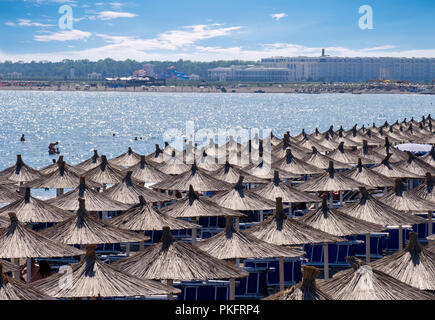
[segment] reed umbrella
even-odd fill
[[[223,181],[214,178],[208,173],[201,169],[198,168],[195,162],[188,171],[170,179],[158,183],[152,186],[153,189],[173,190],[177,190],[184,191],[189,190],[189,186],[192,185],[195,190],[203,192],[210,191],[214,191],[227,190],[231,188],[231,185]]]
[[[336,300],[435,300],[435,295],[426,292],[415,288],[403,282],[398,280],[376,268],[366,264],[362,261],[353,257],[345,257],[352,268],[347,270],[342,271],[334,275],[332,279],[325,281],[319,281],[318,285],[321,290]]]
[[[243,167],[243,171],[247,172],[248,174],[252,175],[261,179],[273,179],[275,170],[279,171],[281,176],[282,177],[286,179],[298,178],[299,176],[300,175],[294,173],[278,170],[280,169],[272,168],[272,163],[265,163],[263,159],[260,159],[259,163],[255,163],[251,164],[244,168]]]
[[[425,223],[425,219],[418,216],[414,216],[394,209],[376,198],[370,195],[365,188],[360,188],[360,192],[361,196],[356,201],[341,208],[340,211],[356,218],[373,223],[383,225],[384,227],[393,226],[399,226],[399,242],[403,242],[402,226],[410,224],[412,225]],[[369,235],[366,235],[366,261],[370,263],[370,239]]]
[[[132,256],[118,261],[112,265],[117,268],[143,279],[151,279],[166,280],[168,284],[172,284],[172,280],[205,280],[245,278],[249,273],[235,266],[214,257],[186,242],[177,241],[172,237],[169,227],[164,227],[161,242],[152,246],[148,247]]]
[[[385,148],[384,149],[389,147],[391,146],[390,143],[394,145],[400,144],[401,142],[402,141],[393,137],[389,136],[384,127],[382,127],[378,129],[378,132],[375,132],[378,138],[384,140],[385,143],[380,146],[383,146],[379,149]],[[400,158],[400,154],[398,157]],[[390,152],[392,151],[387,151]]]
[[[219,147],[219,154],[225,154],[225,153],[233,151],[240,152],[242,148],[242,145],[235,140],[233,136],[230,136],[228,141],[223,145]]]
[[[0,259],[0,263],[3,267],[3,272],[6,273],[12,272],[16,272],[20,270],[20,266],[18,266],[6,260]]]
[[[356,181],[369,187],[374,189],[380,187],[385,187],[394,186],[395,183],[394,180],[386,177],[381,174],[371,170],[363,166],[361,158],[359,158],[357,166],[353,169],[343,172],[343,175]]]
[[[85,199],[86,203],[87,209],[92,212],[105,211],[123,211],[129,209],[129,205],[127,205],[111,199],[102,193],[92,189],[87,185],[85,177],[80,177],[80,182],[79,186],[75,189],[68,192],[58,197],[48,200],[47,203],[61,209],[69,211],[75,211],[79,209],[79,202],[76,200],[79,198]]]
[[[79,175],[83,174],[85,171],[76,167],[74,167],[68,164],[64,161],[64,157],[61,155],[58,160],[57,162],[54,162],[50,165],[43,168],[38,171],[45,176],[56,171],[59,169],[58,162],[64,162],[64,166],[69,170]]]
[[[281,141],[281,139],[280,139],[274,135],[272,131],[271,130],[270,136],[270,140],[272,145],[274,146],[278,145]]]
[[[378,173],[386,177],[391,178],[419,178],[419,176],[404,169],[400,166],[396,164],[390,162],[390,157],[391,159],[392,154],[388,154],[382,161],[381,163],[370,168],[371,171]]]
[[[30,188],[26,188],[24,197],[0,209],[0,216],[7,216],[8,212],[15,212],[17,217],[20,222],[25,223],[42,223],[59,222],[65,220],[70,217],[69,213],[63,210],[51,205],[46,202],[31,196]]]
[[[366,141],[367,145],[374,146],[378,146],[382,145],[383,141],[383,140],[374,135],[373,135],[371,130],[368,130],[364,133],[359,133],[356,129],[356,127],[351,130],[351,132],[345,135],[345,138],[354,142],[360,145],[365,141]]]
[[[432,147],[430,152],[422,157],[421,159],[425,162],[432,166],[435,166],[435,143]]]
[[[8,272],[4,270],[4,261],[0,261],[0,300],[29,300],[33,301],[38,300],[52,300],[52,298],[36,290],[32,287],[15,280],[7,276],[4,272]]]
[[[327,152],[332,150],[331,148],[323,146],[316,140],[307,136],[305,136],[302,140],[298,142],[298,146],[303,147],[307,149],[311,149],[315,148],[321,152]]]
[[[358,159],[362,159],[350,152],[347,152],[344,147],[344,142],[341,142],[338,147],[338,148],[328,153],[328,157],[335,161],[336,161],[347,164],[354,164],[358,163]],[[371,163],[366,160],[364,160],[364,163]]]
[[[346,146],[347,148],[351,148],[351,149],[359,147],[362,142],[361,143],[347,138],[344,136],[342,131],[339,131],[333,140],[335,143],[339,144],[343,142]]]
[[[334,167],[338,169],[348,169],[352,168],[350,165],[336,161],[320,153],[317,148],[313,147],[311,155],[309,155],[302,159],[302,160],[306,162],[306,163],[319,168],[324,169],[328,168],[331,161],[334,163]]]
[[[18,153],[16,163],[15,165],[4,170],[0,172],[0,178],[9,180],[19,184],[22,184],[41,178],[43,175],[36,170],[32,168],[24,163],[20,154]]]
[[[160,171],[168,175],[180,175],[185,172],[189,171],[190,167],[188,164],[186,164],[182,157],[178,156],[177,155],[175,151],[172,151],[172,156],[167,160],[161,163],[161,165],[157,167]]]
[[[84,176],[88,182],[91,181],[98,183],[104,186],[110,184],[115,184],[121,182],[123,178],[123,175],[120,168],[114,166],[108,163],[106,156],[102,154],[101,159],[101,163],[96,167],[88,171]]]
[[[5,228],[9,226],[9,221],[8,219],[1,216],[0,217],[0,228]]]
[[[49,239],[34,231],[27,229],[23,223],[19,222],[15,213],[9,212],[10,223],[8,227],[0,229],[0,258],[10,258],[17,263],[20,258],[27,258],[27,270],[30,270],[31,258],[65,257],[76,256],[83,253],[79,250]],[[30,271],[27,274],[27,282],[30,282]],[[15,275],[16,280],[19,275]]]
[[[425,200],[435,203],[435,197],[434,182],[435,182],[431,174],[430,173],[426,173],[426,182],[411,190],[411,193],[415,194],[418,197]],[[433,231],[433,219],[432,221],[433,211],[429,209],[428,214],[428,236],[432,235]]]
[[[302,268],[303,277],[301,282],[296,285],[292,287],[269,296],[262,300],[332,300],[332,298],[327,294],[317,287],[316,278],[319,274],[319,270],[313,266],[303,265]]]
[[[426,173],[435,174],[435,167],[434,167],[420,159],[410,152],[406,152],[408,153],[408,159],[396,163],[396,165],[407,171],[412,173],[420,177],[425,177]]]
[[[176,199],[169,195],[149,189],[140,185],[140,182],[132,179],[132,171],[128,171],[122,181],[123,182],[118,183],[104,191],[103,194],[107,197],[118,202],[125,204],[133,205],[138,203],[139,196],[143,196],[147,202],[153,202],[168,201]]]
[[[435,253],[429,251],[418,242],[418,234],[414,232],[410,232],[409,237],[409,241],[405,249],[401,251],[388,256],[371,263],[371,266],[409,285],[422,290],[435,290]]]
[[[249,174],[242,170],[234,166],[227,161],[224,166],[219,169],[215,171],[210,173],[211,176],[219,180],[226,182],[230,184],[234,184],[238,182],[240,176],[242,175],[246,178],[244,179],[245,183],[262,184],[268,182],[264,179],[262,179]]]
[[[222,165],[218,163],[218,159],[213,156],[208,155],[206,151],[203,151],[201,156],[196,161],[197,167],[210,172],[211,171],[215,171],[221,168],[223,166]]]
[[[122,167],[130,167],[135,165],[140,162],[141,158],[141,155],[133,151],[131,147],[128,147],[128,151],[115,158],[109,160],[109,163],[115,166]]]
[[[132,171],[132,178],[133,178],[146,184],[154,184],[159,182],[170,178],[170,176],[162,172],[155,166],[149,161],[146,160],[145,156],[141,156],[141,159],[139,163],[125,170]]]
[[[95,298],[147,296],[175,294],[180,293],[180,290],[170,286],[165,285],[156,281],[141,279],[133,276],[121,270],[118,270],[110,265],[103,262],[97,257],[95,250],[96,245],[88,245],[85,257],[78,263],[72,266],[71,274],[69,275],[71,279],[69,284],[59,285],[65,276],[59,273],[33,283],[34,287],[49,296],[57,298]]]
[[[8,188],[2,185],[0,185],[0,203],[10,203],[20,199],[20,197],[17,193],[12,191]]]
[[[161,163],[165,161],[164,157],[163,150],[162,151],[157,143],[155,146],[155,152],[152,153],[146,156],[147,159],[152,161],[156,163]]]
[[[74,245],[103,244],[125,243],[138,242],[148,240],[150,239],[142,235],[115,227],[99,219],[95,216],[89,213],[86,208],[84,199],[78,199],[79,204],[79,208],[74,216],[49,228],[43,230],[39,232],[40,235],[63,244]]]
[[[373,149],[369,149],[368,142],[364,138],[362,148],[354,151],[352,153],[362,159],[364,159],[370,164],[377,164],[381,162],[384,158]]]
[[[280,286],[282,290],[284,287],[284,257],[290,257],[294,258],[303,256],[306,253],[298,249],[287,247],[283,247],[268,243],[256,238],[255,236],[235,230],[233,223],[233,219],[230,217],[226,217],[226,225],[223,231],[201,242],[198,247],[212,256],[222,260],[229,260],[234,261],[237,259],[260,258],[258,259],[273,258],[279,258],[280,260],[279,268],[280,276]],[[235,297],[235,283],[230,284],[230,297]],[[237,267],[238,262],[236,262]]]
[[[287,150],[291,150],[292,153],[296,158],[301,159],[305,158],[305,157],[311,153],[311,149],[304,148],[292,143],[287,138],[283,140],[283,142],[276,146],[272,149],[273,154],[276,158],[281,159],[287,155]]]
[[[386,228],[381,225],[369,222],[353,217],[333,208],[328,207],[326,200],[324,196],[321,207],[298,218],[298,220],[315,228],[336,236],[341,237],[362,234],[369,234],[373,232],[381,232]],[[323,246],[326,250],[323,257],[328,257],[328,253],[327,246]],[[325,269],[325,279],[327,279],[329,275],[329,271]]]
[[[381,156],[385,157],[391,154],[391,162],[397,162],[408,159],[408,155],[403,151],[401,151],[397,149],[392,146],[391,145],[388,137],[386,137],[384,146],[378,148],[374,151],[377,153]]]
[[[321,173],[325,172],[321,168],[311,165],[302,160],[301,160],[294,156],[291,149],[286,149],[286,155],[282,159],[272,163],[272,168],[277,169],[281,171],[288,172],[293,174],[308,175]]]
[[[329,150],[333,150],[337,148],[339,144],[339,143],[336,142],[331,138],[329,133],[327,131],[326,133],[322,135],[320,139],[319,138],[318,143],[324,147],[328,148]]]
[[[27,188],[32,188],[36,189],[41,188],[57,189],[57,195],[63,194],[63,189],[73,189],[80,185],[80,175],[73,171],[68,167],[65,166],[65,162],[61,161],[57,162],[58,169],[55,171],[41,178],[28,183],[24,186]],[[90,187],[97,188],[102,186],[97,182],[88,180],[88,184]]]
[[[98,154],[98,151],[94,149],[94,153],[92,157],[80,163],[75,166],[76,168],[84,171],[85,172],[86,172],[93,169],[98,166],[101,162],[101,158]]]

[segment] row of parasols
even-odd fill
[[[279,258],[280,291],[269,299],[435,299],[428,291],[435,290],[435,246],[424,247],[418,242],[417,234],[411,232],[409,242],[403,251],[402,228],[427,222],[420,214],[427,213],[429,240],[432,240],[432,213],[435,209],[434,175],[435,173],[435,148],[422,157],[396,149],[393,145],[407,142],[433,144],[432,120],[429,115],[418,122],[414,120],[377,127],[346,130],[340,129],[292,136],[287,132],[281,140],[272,135],[261,140],[257,136],[243,144],[231,139],[222,147],[211,141],[206,147],[198,148],[190,143],[180,152],[168,144],[145,157],[129,148],[128,152],[110,160],[95,151],[91,158],[75,166],[67,164],[61,156],[57,162],[39,170],[26,165],[19,154],[15,165],[0,172],[0,202],[9,203],[0,210],[0,257],[1,261],[0,299],[39,299],[56,298],[166,296],[170,298],[181,291],[173,287],[174,281],[230,279],[230,299],[234,299],[235,280],[249,275],[240,265],[240,260],[252,258]],[[324,280],[314,283],[319,270],[304,265],[302,282],[284,292],[284,258],[303,258],[302,247],[306,244],[324,244]],[[32,283],[28,272],[26,285],[18,280],[20,259],[26,259],[30,271],[30,258],[65,257],[82,256],[81,261],[73,266],[67,282],[64,274],[59,273]],[[336,274],[329,280],[328,244],[347,241],[344,237],[350,235],[366,235],[366,262],[349,257],[350,269]],[[380,232],[392,227],[399,228],[399,252],[370,263],[370,233]],[[130,254],[127,244],[127,257],[111,264],[104,263],[96,256],[95,245],[101,244],[140,242],[138,253]],[[226,217],[226,226],[223,231],[208,239],[199,239],[197,219],[202,217]],[[39,188],[58,189],[57,197],[44,201],[31,196],[31,190]],[[254,211],[260,213],[258,223],[244,231],[239,229],[239,221]],[[162,229],[163,235],[160,243],[145,247],[144,242],[150,240],[142,232]],[[174,239],[170,230],[192,229],[191,243]],[[293,216],[293,206],[300,203],[314,205],[298,218]],[[29,227],[36,223],[57,223],[36,233]],[[121,211],[119,216],[107,220],[107,211]],[[263,212],[274,211],[265,221]],[[338,192],[338,203],[334,203],[333,192]],[[411,189],[412,181],[418,181],[418,186]],[[106,212],[101,220],[96,212]],[[214,192],[212,197],[204,196],[206,192]]]

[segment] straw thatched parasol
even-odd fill
[[[124,213],[114,218],[110,219],[109,223],[114,226],[123,229],[135,231],[162,230],[164,226],[169,226],[172,230],[191,229],[196,229],[202,227],[199,225],[187,222],[183,220],[176,219],[155,209],[141,196],[139,196],[139,204],[134,206]]]
[[[0,216],[0,228],[5,228],[9,226],[9,220],[7,218],[3,217]]]
[[[121,167],[130,167],[136,165],[141,159],[141,155],[133,151],[131,147],[128,147],[128,151],[115,158],[109,160],[109,163],[116,166]]]
[[[143,279],[176,280],[202,280],[223,279],[240,278],[247,277],[248,273],[228,263],[214,257],[188,243],[180,241],[176,241],[171,235],[169,227],[163,227],[162,241],[139,252],[125,259],[120,260],[114,263],[113,266],[128,273]]]
[[[2,185],[0,185],[0,203],[10,203],[20,199],[20,197],[17,193],[12,191],[8,188]]]
[[[426,181],[410,191],[420,198],[424,199],[431,202],[435,203],[435,191],[434,187],[435,185],[435,181],[431,174],[430,173],[426,173]]]
[[[49,228],[40,231],[39,234],[58,242],[71,245],[78,244],[82,245],[93,244],[103,244],[124,243],[137,242],[147,240],[149,240],[149,238],[136,233],[117,228],[98,219],[98,217],[91,215],[85,208],[85,199],[78,199],[79,203],[79,209],[75,215],[68,219]]]
[[[323,152],[327,152],[332,150],[333,148],[326,147],[320,144],[316,139],[305,136],[302,140],[298,142],[298,146],[303,147],[307,149],[311,149],[316,148],[318,151]]]
[[[397,280],[389,275],[374,267],[364,264],[364,262],[353,257],[345,257],[352,268],[347,270],[342,271],[334,275],[333,278],[327,281],[319,281],[318,285],[320,289],[330,295],[333,299],[340,300],[435,300],[435,295],[423,291],[410,286],[403,282]]]
[[[352,168],[350,165],[336,161],[322,154],[314,147],[312,149],[312,153],[304,158],[302,160],[306,162],[306,163],[319,168],[324,169],[328,168],[331,161],[333,161],[335,168],[340,169],[348,169]]]
[[[101,164],[87,172],[84,176],[88,182],[93,181],[102,185],[115,184],[121,182],[123,178],[123,174],[119,168],[109,164],[105,155],[101,155]]]
[[[215,171],[210,173],[210,175],[219,180],[224,181],[230,184],[234,184],[238,182],[240,176],[242,175],[246,178],[244,179],[245,183],[262,184],[268,182],[264,179],[262,179],[249,174],[242,170],[232,165],[227,161],[224,166],[219,169]]]
[[[116,184],[103,192],[104,195],[109,198],[118,202],[126,204],[137,204],[138,202],[139,196],[143,196],[147,202],[151,202],[168,201],[176,199],[174,197],[167,194],[155,191],[147,188],[140,185],[140,182],[132,179],[132,171],[128,171],[122,181],[122,182]]]
[[[160,163],[164,162],[164,160],[163,149],[162,151],[157,143],[155,146],[155,152],[152,153],[146,156],[147,159],[152,161],[156,163]]]
[[[435,144],[434,144],[431,149],[430,152],[421,158],[422,160],[432,166],[435,166]]]
[[[290,288],[267,297],[262,300],[332,300],[332,298],[327,294],[317,287],[316,278],[319,274],[319,270],[313,266],[303,265],[302,268],[303,277],[301,282],[294,286]]]
[[[340,143],[335,142],[330,136],[329,132],[326,132],[326,133],[322,135],[320,139],[317,141],[320,145],[329,149],[329,150],[333,150],[337,148],[339,144]]]
[[[272,164],[270,163],[265,163],[263,159],[261,157],[258,163],[253,163],[243,168],[243,171],[245,171],[249,174],[262,179],[273,179],[274,175],[274,171],[277,170],[280,172],[281,177],[287,179],[297,178],[300,176],[297,174],[272,168]]]
[[[356,150],[352,152],[353,154],[366,161],[370,164],[376,164],[381,162],[384,158],[373,149],[369,149],[368,143],[367,140],[363,140],[363,143],[362,148]]]
[[[281,198],[276,198],[276,209],[273,216],[258,224],[247,229],[246,233],[251,234],[263,241],[277,245],[289,245],[291,246],[307,244],[312,244],[332,242],[339,242],[344,240],[340,238],[314,228],[295,219],[288,218],[288,216],[284,214]]]
[[[403,151],[401,151],[391,146],[390,141],[388,137],[386,137],[384,146],[375,149],[375,152],[384,157],[388,156],[389,154],[393,154],[390,156],[392,162],[397,162],[408,159],[408,155]]]
[[[309,164],[304,161],[294,157],[293,153],[291,149],[286,149],[286,155],[282,159],[272,163],[272,168],[291,173],[295,174],[306,175],[321,173],[325,172],[320,168]]]
[[[355,190],[366,185],[364,185],[342,174],[335,171],[333,161],[330,161],[328,171],[312,179],[300,184],[296,187],[298,190],[312,192],[328,191],[329,192],[336,191]]]
[[[340,130],[337,134],[333,139],[333,141],[339,144],[343,142],[346,146],[348,148],[356,148],[360,146],[360,143],[353,140],[349,139],[343,135],[343,131]]]
[[[52,240],[34,231],[28,229],[20,222],[19,222],[15,213],[9,212],[10,222],[9,227],[0,230],[0,258],[9,258],[13,259],[20,258],[37,258],[60,257],[64,257],[77,256],[83,253],[82,251],[69,246],[65,245],[60,242]]]
[[[100,260],[95,253],[96,245],[89,245],[83,260],[73,266],[70,274],[71,280],[69,285],[58,285],[64,282],[62,278],[64,275],[59,273],[44,279],[34,282],[33,286],[37,289],[52,297],[61,298],[73,298],[96,297],[100,298],[115,297],[127,297],[142,296],[165,295],[175,293],[180,293],[180,290],[155,281],[140,279],[129,274],[121,270],[118,270]]]
[[[47,175],[54,172],[58,170],[59,167],[57,163],[60,162],[64,162],[64,166],[69,170],[79,175],[84,173],[85,171],[82,169],[75,167],[72,166],[68,164],[64,161],[64,157],[61,155],[58,160],[57,162],[54,162],[48,166],[45,167],[39,170],[40,173],[44,175]],[[54,158],[53,161],[55,161]]]
[[[40,178],[44,175],[24,163],[20,154],[17,155],[17,160],[15,165],[4,170],[0,172],[0,178],[5,179],[19,183],[26,183]]]
[[[419,176],[404,169],[396,164],[391,163],[390,160],[392,154],[388,154],[382,161],[381,163],[370,168],[370,170],[371,170],[389,178],[419,178]]]
[[[410,152],[406,152],[408,153],[408,158],[409,159],[398,162],[396,165],[407,171],[408,171],[420,177],[425,177],[426,173],[435,174],[435,167],[434,167],[420,159]]]
[[[213,156],[208,155],[206,151],[203,151],[200,157],[196,161],[197,167],[207,171],[215,171],[221,168],[223,166],[220,164],[218,164],[218,159]]]
[[[172,190],[178,190],[182,191],[189,190],[189,186],[192,185],[195,190],[203,192],[208,191],[212,191],[227,190],[231,188],[231,185],[223,181],[214,178],[208,173],[201,169],[197,168],[196,163],[194,163],[188,171],[170,179],[157,183],[151,187],[155,189]]]
[[[3,272],[5,273],[12,272],[16,272],[20,270],[20,266],[14,264],[6,260],[0,259],[0,263],[3,267]]]
[[[75,166],[76,168],[84,171],[85,172],[86,172],[93,169],[98,166],[101,162],[101,158],[98,154],[98,151],[94,149],[94,153],[92,157],[80,163]]]
[[[0,216],[7,216],[7,212],[15,212],[18,220],[24,223],[40,223],[59,222],[65,220],[70,217],[69,213],[63,210],[49,204],[37,198],[31,197],[31,193],[29,188],[26,188],[24,197],[0,209]]]
[[[172,175],[176,175],[184,173],[190,170],[190,166],[184,161],[183,157],[177,156],[176,152],[172,150],[172,154],[171,157],[167,160],[163,162],[157,167],[161,172]]]
[[[274,177],[273,181],[267,184],[263,185],[251,190],[253,192],[257,194],[266,199],[273,201],[277,198],[282,198],[283,202],[290,203],[318,202],[321,202],[321,199],[317,197],[299,190],[295,188],[289,186],[281,181],[279,176],[279,172],[275,170],[274,173]]]
[[[336,161],[347,164],[353,164],[357,163],[360,158],[352,153],[345,150],[344,146],[344,142],[341,142],[338,147],[338,148],[328,153],[328,157]],[[366,159],[364,163],[369,163]]]
[[[435,290],[435,253],[429,251],[418,243],[418,234],[414,232],[410,232],[409,237],[409,242],[404,250],[385,257],[372,263],[371,266],[407,284],[422,290]]]
[[[81,177],[79,186],[75,189],[68,192],[58,197],[48,200],[47,203],[64,210],[75,211],[79,209],[79,203],[77,200],[79,197],[85,199],[87,208],[90,211],[123,211],[129,209],[128,205],[118,202],[107,197],[104,194],[90,188],[87,185],[85,177]]]
[[[5,270],[3,265],[4,261],[0,261],[0,300],[52,300],[52,298],[34,289],[33,287],[26,285],[19,281],[13,279],[4,274]]]
[[[59,161],[55,164],[58,166],[57,170],[43,177],[33,181],[26,184],[25,187],[36,189],[40,188],[59,189],[73,189],[80,185],[80,176],[76,170],[71,170],[70,167],[66,167],[64,161]],[[91,181],[88,180],[88,186],[94,188],[102,187],[99,183],[90,179]]]
[[[220,206],[234,210],[245,211],[254,210],[270,210],[275,208],[275,204],[271,201],[260,196],[253,192],[243,189],[243,184],[244,176],[240,176],[238,183],[228,190],[220,193],[212,197],[211,200],[216,203]]]
[[[357,167],[353,169],[343,172],[343,175],[354,180],[371,188],[394,186],[394,180],[386,177],[381,174],[371,170],[363,166],[361,159],[359,158]]]
[[[149,161],[146,160],[145,156],[141,156],[141,159],[139,163],[125,170],[132,171],[132,178],[133,178],[146,184],[153,184],[170,178],[170,176],[162,172],[155,166]]]

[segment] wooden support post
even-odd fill
[[[366,262],[370,263],[370,250],[371,252],[370,244],[371,246],[370,239],[370,234],[366,234]]]
[[[284,275],[284,259],[285,258],[281,257],[279,259],[279,277],[280,287],[280,291],[283,291],[284,289],[284,280],[285,282]]]
[[[329,251],[328,244],[326,243],[323,244],[324,252],[324,278],[325,280],[329,278]]]
[[[402,225],[399,225],[399,251],[402,251],[403,249],[403,230]]]

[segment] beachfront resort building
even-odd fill
[[[395,80],[417,82],[432,82],[435,78],[435,58],[402,58],[382,57],[378,58],[364,57],[355,58],[337,57],[326,56],[323,49],[321,57],[275,57],[262,59],[259,66],[232,66],[228,68],[217,68],[209,70],[209,79],[217,81],[254,81],[277,82],[315,81],[338,82],[358,82],[372,80]]]

